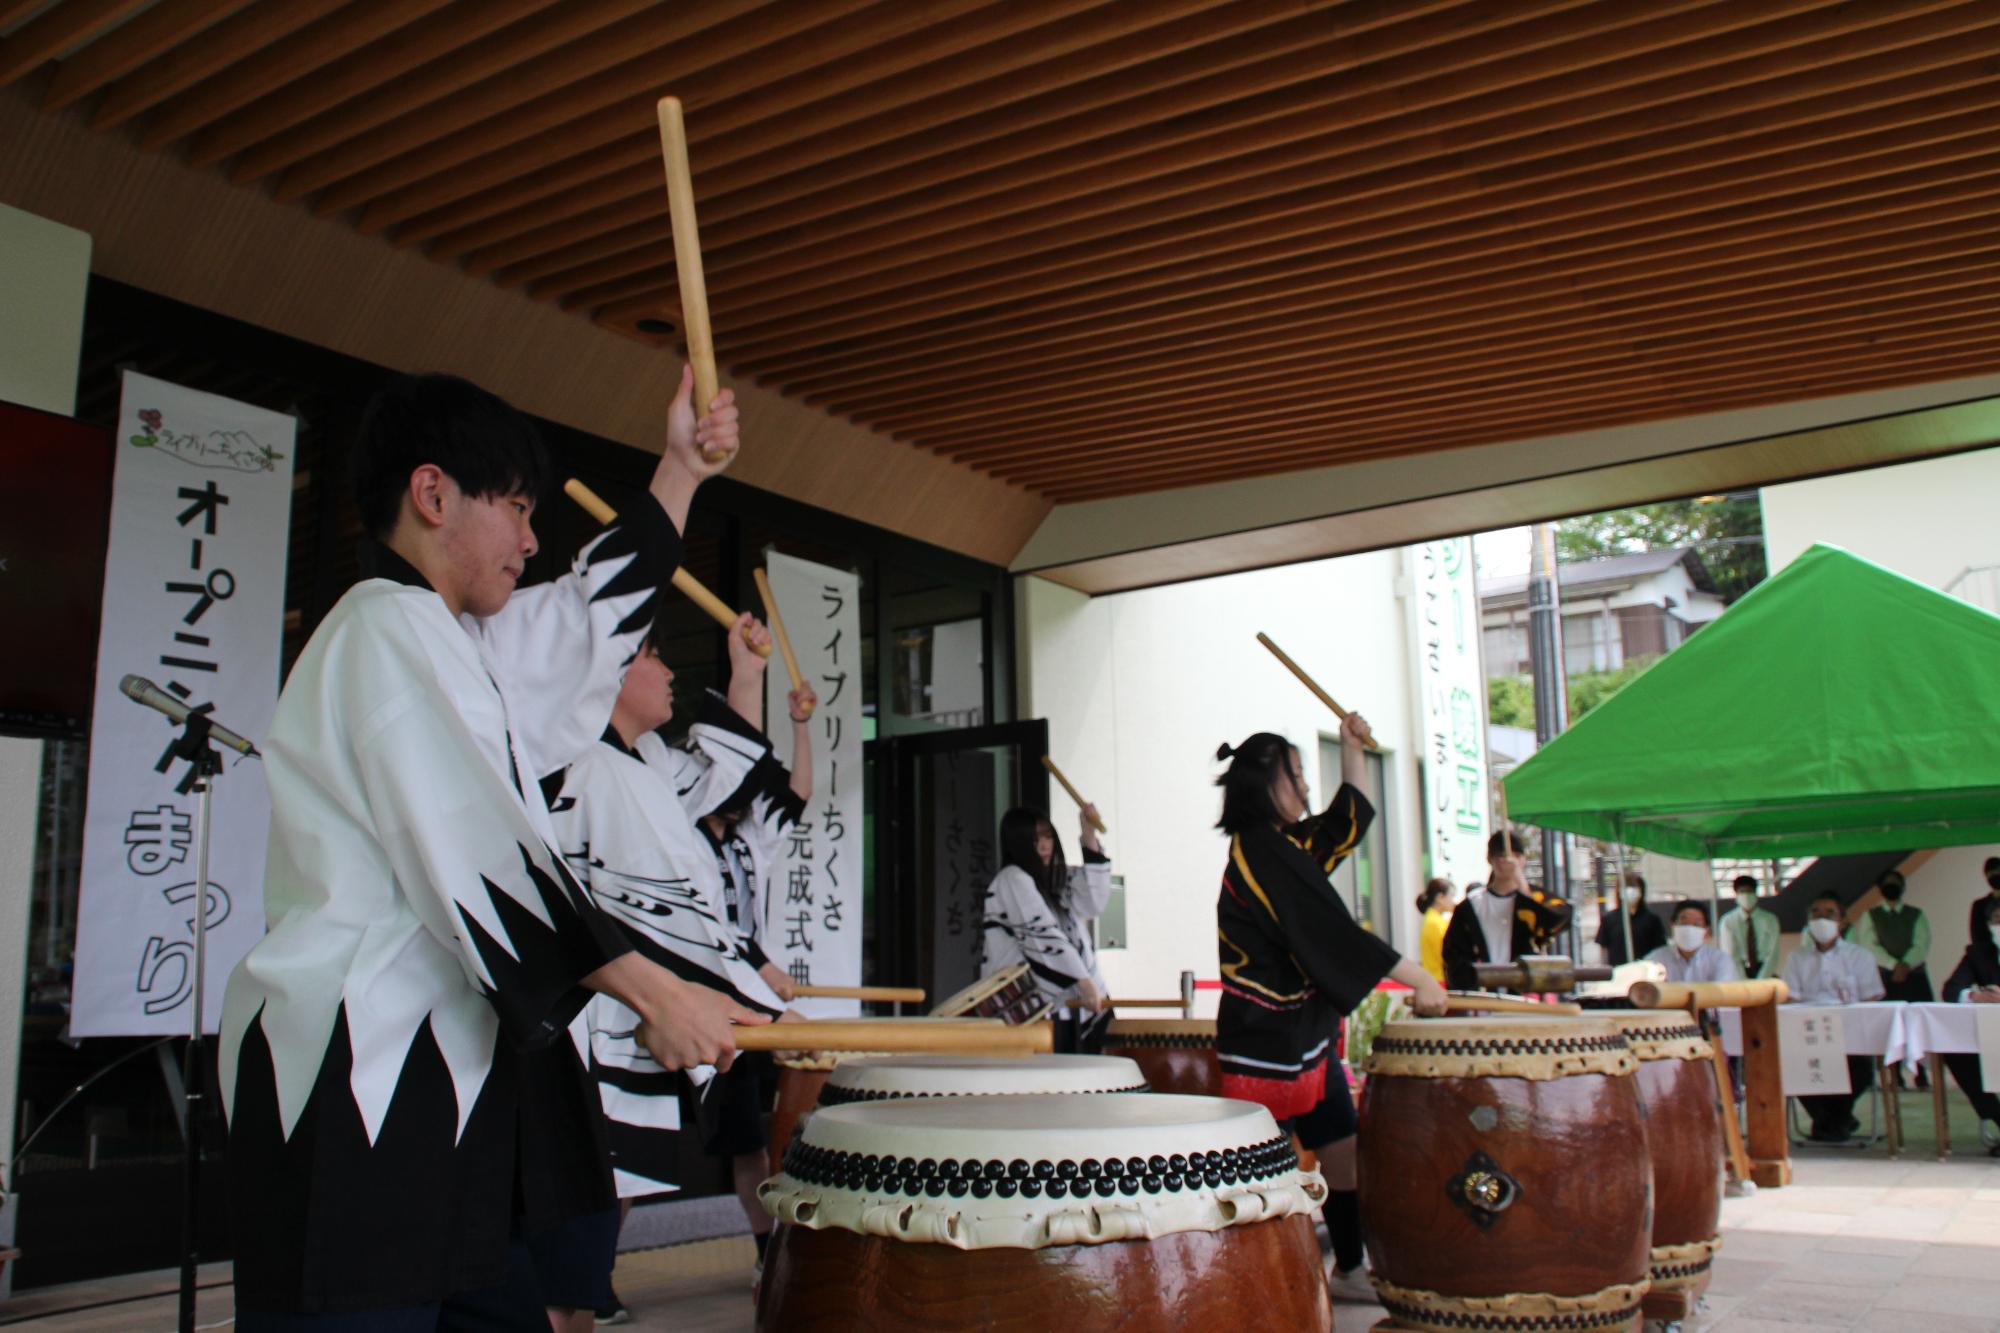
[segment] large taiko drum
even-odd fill
[[[1602,1018],[1484,1017],[1404,1021],[1385,1024],[1368,1057],[1358,1150],[1360,1206],[1369,1223],[1368,1245],[1378,1297],[1400,1327],[1442,1333],[1523,1333],[1551,1329],[1626,1329],[1637,1319],[1648,1284],[1653,1181],[1634,1058],[1620,1025]]]
[[[777,1070],[776,1091],[769,1132],[770,1159],[774,1168],[793,1136],[797,1122],[817,1105],[823,1088],[835,1070],[848,1061],[885,1057],[886,1052],[800,1050],[775,1052],[773,1058]],[[994,1026],[999,1020],[958,1017],[926,1020],[940,1026],[981,1028]],[[906,1018],[887,1018],[880,1021],[905,1024],[912,1021]],[[867,1018],[849,1021],[868,1022]]]
[[[1050,1055],[1004,1057],[905,1054],[860,1056],[850,1055],[825,1070],[816,1070],[815,1100],[800,1106],[797,1101],[809,1084],[800,1078],[788,1086],[781,1080],[778,1112],[774,1112],[771,1139],[773,1167],[781,1160],[802,1116],[816,1107],[867,1101],[975,1095],[1082,1094],[1145,1092],[1150,1088],[1138,1067],[1130,1060],[1104,1056]]]
[[[807,1121],[778,1174],[759,1188],[760,1198],[780,1223],[767,1255],[755,1326],[766,1333],[925,1333],[954,1328],[1049,1333],[1051,1329],[1267,1330],[1271,1333],[1331,1333],[1331,1312],[1312,1221],[1326,1195],[1320,1176],[1300,1170],[1289,1142],[1263,1108],[1243,1102],[1180,1096],[1108,1097],[1031,1095],[867,1102],[822,1108]]]
[[[1139,1020],[1114,1019],[1108,1024],[1103,1053],[1133,1059],[1156,1092],[1220,1096],[1221,1078],[1216,1049],[1216,1022],[1212,1019],[1161,1019]]]
[[[1625,1034],[1638,1067],[1635,1078],[1645,1114],[1654,1188],[1650,1270],[1653,1293],[1682,1292],[1697,1294],[1707,1286],[1714,1255],[1720,1247],[1719,1218],[1724,1186],[1722,1132],[1710,1043],[1692,1015],[1678,1010],[1601,1012]]]

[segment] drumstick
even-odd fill
[[[799,1050],[972,1053],[1025,1056],[1053,1052],[1053,1025],[1047,1022],[1017,1025],[994,1022],[947,1024],[923,1018],[900,1021],[815,1020],[734,1027],[732,1033],[738,1051]]]
[[[799,985],[794,988],[795,996],[805,998],[824,998],[895,1002],[921,1003],[926,997],[926,991],[920,988],[906,988],[871,986],[827,986]]]
[[[1167,1008],[1180,1009],[1184,1007],[1183,1000],[1175,997],[1175,999],[1114,999],[1109,1002],[1109,1008]]]
[[[1266,634],[1260,631],[1256,636],[1259,642],[1264,646],[1343,722],[1349,716],[1348,712]],[[1362,739],[1367,750],[1379,753],[1379,748],[1374,741],[1371,733],[1364,728]]]
[[[1543,1002],[1523,998],[1476,994],[1448,993],[1446,997],[1447,1013],[1480,1012],[1545,1015],[1543,1016],[1580,1016],[1583,1011],[1580,1005],[1563,1002]]]
[[[782,618],[776,597],[765,569],[759,568],[753,571],[753,578],[767,613],[767,623],[781,652],[794,692],[803,686],[804,679]],[[810,702],[805,707],[808,718],[814,709]],[[919,991],[913,998],[919,1002],[924,997]]]
[[[713,346],[682,105],[677,97],[662,97],[657,104],[682,318],[690,361],[694,367],[697,418],[707,412],[720,388]],[[722,453],[704,451],[709,462],[721,461]]]
[[[1041,760],[1044,766],[1080,808],[1088,807],[1089,803],[1078,791],[1057,766],[1051,757],[1044,755]],[[1093,812],[1090,817],[1093,826],[1099,834],[1108,833],[1108,828],[1102,819]]]
[[[673,585],[726,629],[734,629],[739,616],[683,567],[677,567],[672,576]],[[613,508],[579,479],[571,478],[564,485],[564,493],[600,522],[608,525],[616,521],[617,513]],[[745,640],[759,655],[769,658],[771,645],[751,642],[746,627]]]

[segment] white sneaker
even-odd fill
[[[1328,1283],[1330,1295],[1334,1301],[1353,1304],[1374,1305],[1380,1300],[1367,1276],[1365,1265],[1359,1265],[1349,1270],[1330,1269]]]

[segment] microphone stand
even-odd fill
[[[209,912],[210,803],[213,780],[222,770],[219,754],[210,743],[210,721],[206,713],[189,713],[181,735],[161,761],[176,756],[193,765],[187,779],[196,799],[196,863],[192,1011],[189,1040],[183,1064],[184,1194],[182,1258],[179,1293],[179,1333],[194,1333],[199,1240],[198,1209],[202,1117],[207,1097],[203,1062],[207,917]]]

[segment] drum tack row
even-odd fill
[[[1107,1329],[1331,1332],[1333,1321],[1314,1223],[1326,1186],[1262,1106],[1219,1098],[1212,1023],[1196,1020],[1114,1022],[1104,1056],[838,1058],[784,1061],[772,1159],[783,1167],[759,1192],[778,1222],[758,1298],[759,1331],[1013,1329],[1050,1333],[1061,1319]],[[1374,1042],[1362,1104],[1360,1190],[1375,1285],[1391,1317],[1381,1328],[1463,1333],[1633,1328],[1644,1314],[1678,1318],[1708,1281],[1722,1197],[1721,1133],[1705,1038],[1682,1011],[1627,1011],[1580,1017],[1452,1018],[1389,1023]]]

